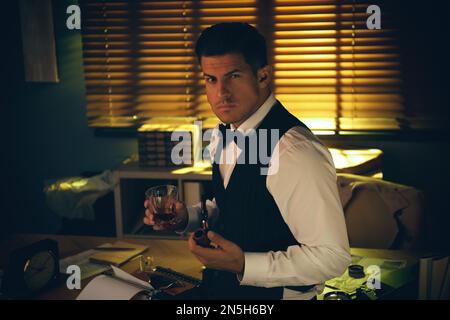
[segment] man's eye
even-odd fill
[[[214,78],[205,78],[205,81],[209,83],[213,83],[214,82]]]
[[[231,78],[238,78],[241,76],[238,74],[233,74],[232,73]]]

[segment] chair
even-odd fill
[[[340,174],[337,180],[338,188],[344,210],[350,244],[353,247],[391,249],[416,249],[424,247],[424,198],[422,192],[412,187],[394,183],[374,178],[350,174]]]

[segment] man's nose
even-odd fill
[[[218,88],[217,93],[219,98],[227,98],[230,96],[230,92],[227,84],[226,81],[219,81],[218,84]]]

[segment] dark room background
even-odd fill
[[[0,218],[0,232],[4,235],[10,232],[59,233],[62,227],[60,218],[47,207],[43,191],[44,181],[78,175],[84,172],[100,172],[115,167],[132,154],[137,152],[137,139],[131,135],[100,133],[87,126],[85,88],[83,69],[81,35],[79,31],[66,29],[66,7],[76,2],[68,0],[53,1],[53,12],[57,59],[60,82],[55,84],[25,83],[19,12],[17,1],[10,1],[3,4],[3,13],[9,16],[9,22],[3,31],[6,36],[2,46],[4,68],[2,72],[2,117],[4,145],[2,151],[4,182],[2,186],[2,212]],[[321,139],[329,146],[368,147],[384,150],[383,171],[385,180],[413,186],[424,191],[428,205],[427,216],[428,245],[435,249],[450,248],[450,210],[449,206],[450,150],[449,134],[444,130],[434,130],[430,132],[412,132],[393,137],[374,136],[366,137],[325,137]],[[395,1],[394,9],[399,28],[406,104],[429,108],[432,114],[448,122],[450,110],[450,89],[449,72],[450,42],[448,22],[449,3],[445,1],[425,2],[421,5],[406,1]]]

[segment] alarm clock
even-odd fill
[[[49,239],[45,239],[22,248],[13,251],[9,258],[9,263],[4,275],[4,279],[2,289],[3,293],[8,297],[13,298],[29,298],[38,294],[56,284],[59,278],[59,256],[58,245],[56,241]]]

